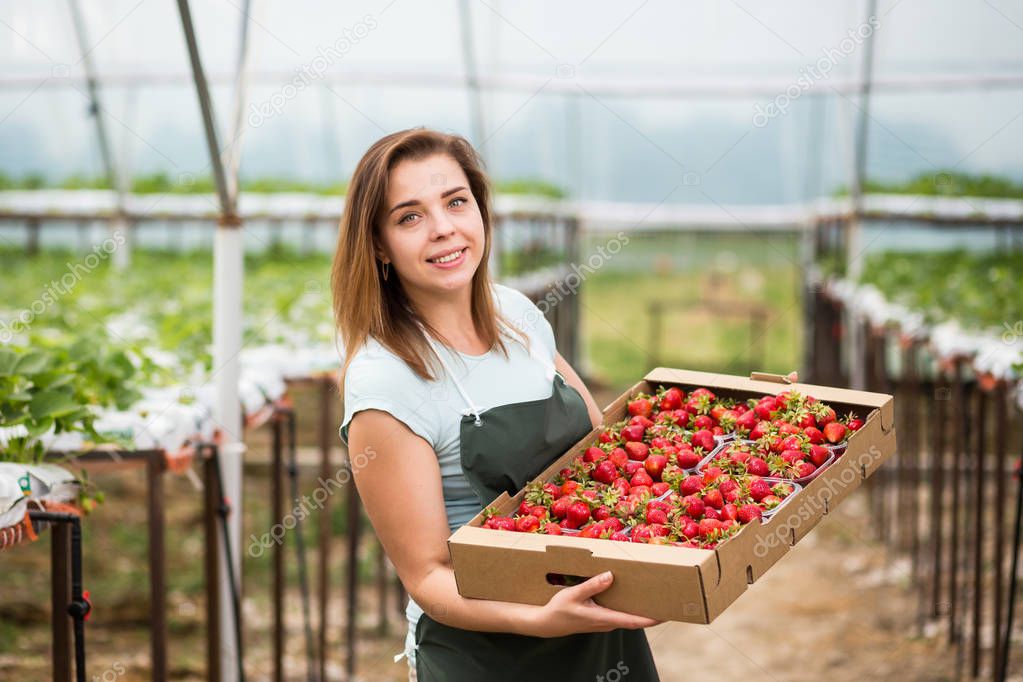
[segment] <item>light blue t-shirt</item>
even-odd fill
[[[463,413],[469,406],[443,368],[437,367],[437,380],[425,382],[402,360],[374,339],[369,339],[366,345],[356,352],[344,381],[344,416],[339,432],[343,441],[348,444],[348,427],[354,414],[361,410],[376,409],[389,413],[430,444],[438,457],[449,530],[453,532],[480,512],[483,506],[462,473],[460,461],[460,426]],[[532,356],[517,337],[504,336],[508,354],[507,359],[496,348],[480,356],[468,355],[438,343],[434,344],[478,410],[547,398],[553,394],[553,378],[546,365],[553,364],[556,351],[553,330],[541,311],[526,296],[511,288],[495,283],[493,287],[495,303],[505,318],[529,337],[532,352],[543,358],[545,363]],[[405,652],[414,665],[414,631],[422,610],[411,598],[406,610],[409,626]]]

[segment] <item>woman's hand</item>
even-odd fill
[[[532,629],[535,636],[548,637],[556,637],[579,633],[606,632],[617,629],[638,629],[650,627],[660,624],[657,620],[625,613],[606,608],[593,601],[592,597],[608,589],[613,584],[613,576],[611,572],[605,572],[575,586],[563,588],[548,601],[547,605],[538,609],[538,620]]]
[[[792,383],[797,383],[799,380],[797,371],[793,371],[788,374],[786,378]]]

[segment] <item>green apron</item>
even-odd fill
[[[470,631],[444,625],[423,614],[415,629],[417,682],[490,682],[557,679],[586,681],[624,677],[633,682],[655,681],[659,679],[644,631],[621,629],[606,633],[586,633],[552,638]],[[514,494],[591,430],[592,426],[584,400],[545,359],[532,355],[547,367],[548,378],[553,378],[553,392],[549,398],[495,407],[480,412],[437,351],[446,370],[470,409],[464,411],[460,426],[460,455],[463,472],[484,506],[504,492]]]

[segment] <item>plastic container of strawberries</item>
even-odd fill
[[[763,511],[763,517],[766,522],[787,505],[791,499],[795,497],[803,488],[803,485],[789,479],[769,477],[763,477],[763,480],[768,481],[772,486],[777,483],[785,483],[793,486],[793,492],[786,496],[778,506],[770,510]]]
[[[828,458],[813,472],[807,476],[792,479],[780,477],[770,477],[771,480],[793,482],[803,486],[815,479],[818,475],[836,459],[836,455],[833,450]],[[717,448],[706,456],[698,463],[696,471],[699,472],[704,470],[727,446],[727,444],[722,444]],[[739,440],[734,442],[751,444],[755,444],[755,441]]]

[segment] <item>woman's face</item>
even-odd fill
[[[384,217],[380,232],[383,261],[391,263],[406,290],[433,294],[453,291],[469,286],[482,258],[485,242],[483,223],[478,204],[470,190],[468,181],[460,165],[447,154],[438,154],[423,159],[402,161],[391,170]]]

